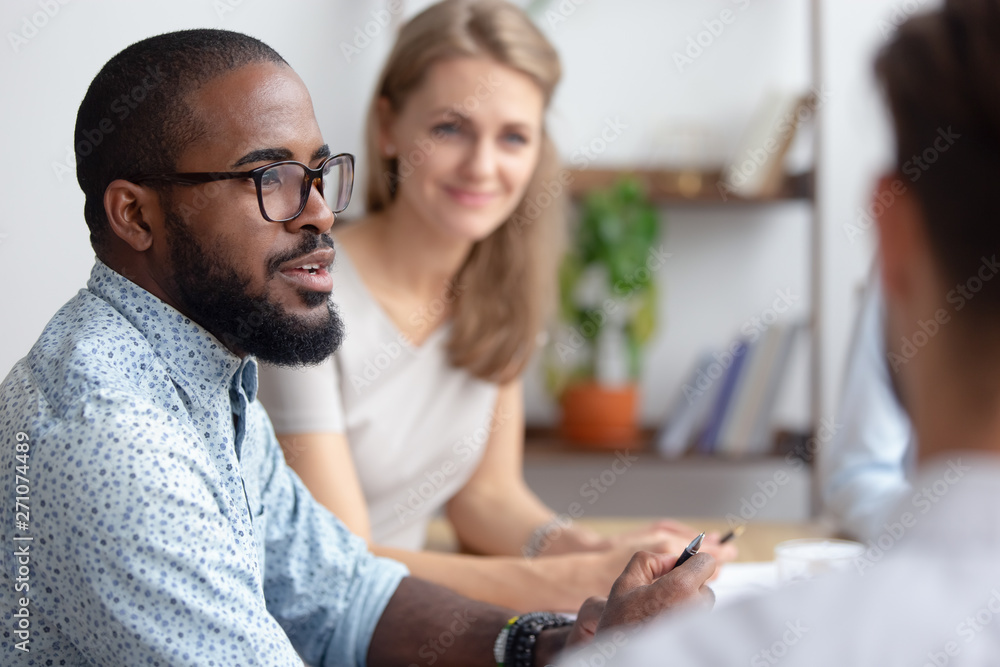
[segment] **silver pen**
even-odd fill
[[[674,568],[678,567],[688,560],[692,556],[698,553],[706,534],[703,532],[689,544],[678,558],[674,566]]]

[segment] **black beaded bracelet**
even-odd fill
[[[534,667],[535,650],[538,636],[546,629],[561,627],[572,625],[574,621],[563,616],[547,612],[534,612],[520,616],[510,627],[507,638],[503,663],[505,667]]]

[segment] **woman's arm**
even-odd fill
[[[631,548],[589,553],[570,554],[548,558],[532,559],[510,556],[483,556],[424,551],[417,552],[375,545],[370,548],[374,554],[402,562],[409,568],[413,576],[439,584],[465,596],[524,612],[542,610],[569,612],[576,611],[588,597],[607,596],[613,583],[635,551]]]
[[[493,422],[496,426],[487,443],[484,455],[472,477],[447,505],[447,514],[461,543],[473,551],[488,554],[515,555],[552,555],[577,551],[588,551],[608,548],[609,543],[591,532],[574,526],[562,527],[548,533],[542,550],[532,549],[532,536],[536,530],[546,525],[556,517],[527,486],[523,477],[523,446],[524,422],[522,382],[518,379],[500,388]]]
[[[492,421],[494,428],[487,441],[485,451],[476,470],[459,492],[447,503],[446,512],[460,542],[467,548],[479,553],[499,555],[522,555],[522,549],[528,542],[534,531],[554,518],[554,513],[542,503],[527,486],[522,475],[524,419],[522,382],[518,379],[500,388]]]
[[[466,596],[523,611],[542,609],[573,611],[590,595],[607,595],[611,585],[631,556],[633,549],[624,548],[604,553],[581,554],[562,557],[530,560],[519,557],[492,557],[411,551],[372,544],[367,506],[359,483],[346,437],[337,433],[316,433],[301,435],[278,435],[287,461],[316,499],[337,516],[354,532],[369,541],[369,548],[377,555],[398,560],[406,565],[414,576],[440,584]]]
[[[355,534],[371,543],[370,522],[367,507],[346,436],[340,433],[309,433],[305,434],[281,434],[277,436],[287,463],[297,474],[315,499],[333,513]]]
[[[517,380],[500,388],[493,423],[497,425],[487,442],[485,453],[472,477],[447,505],[447,514],[461,543],[470,550],[487,554],[537,556],[551,556],[589,551],[620,550],[624,553],[645,550],[679,554],[698,533],[693,528],[669,519],[651,522],[649,526],[605,538],[586,528],[571,524],[568,516],[554,522],[555,516],[527,486],[523,477],[524,416],[522,382]],[[718,534],[710,534],[702,547],[722,562],[733,560],[738,555],[733,544],[720,545]]]

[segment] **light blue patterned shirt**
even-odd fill
[[[363,541],[314,500],[285,462],[266,412],[257,400],[257,362],[238,358],[194,322],[98,261],[87,286],[55,315],[27,356],[17,363],[0,388],[0,548],[2,567],[0,586],[0,663],[7,665],[87,664],[202,665],[335,665],[364,664],[373,629],[406,570],[402,565],[370,555]]]

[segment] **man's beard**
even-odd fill
[[[224,253],[210,255],[193,239],[179,215],[172,208],[166,212],[165,222],[170,236],[170,257],[173,269],[173,286],[189,316],[221,341],[226,347],[235,352],[250,354],[268,363],[285,366],[305,365],[318,363],[330,356],[341,344],[343,337],[343,325],[328,294],[301,289],[299,293],[306,306],[315,307],[326,302],[325,317],[314,323],[286,312],[282,307],[269,300],[266,289],[260,294],[249,293],[250,280],[241,276],[233,266],[226,264]],[[299,248],[268,260],[267,281],[272,278],[281,264],[325,246],[334,247],[330,236],[304,233]]]

